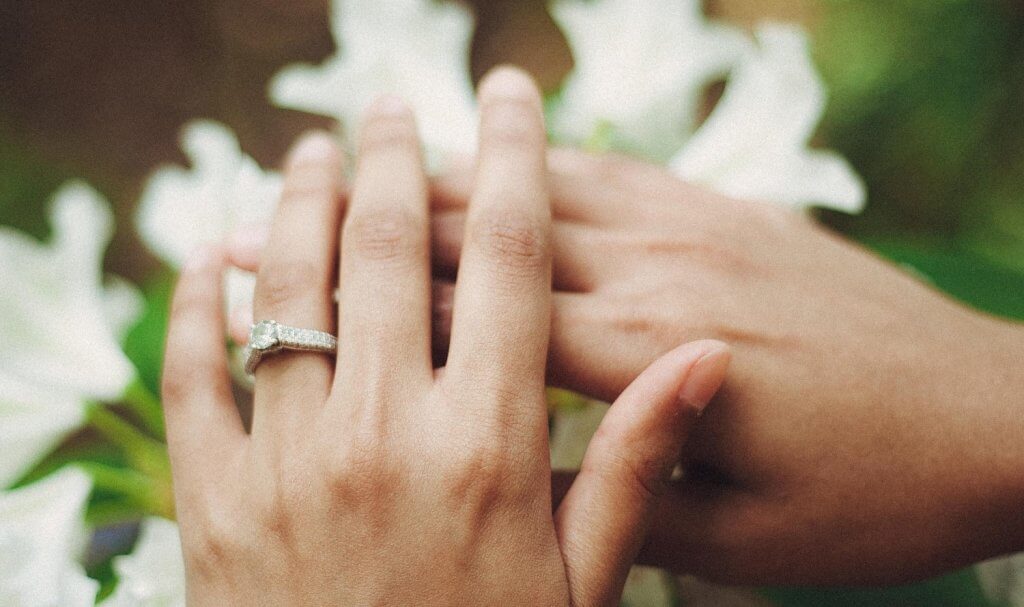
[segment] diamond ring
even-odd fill
[[[280,324],[272,320],[263,320],[252,325],[248,343],[244,350],[245,371],[250,375],[254,374],[256,368],[264,356],[283,350],[291,350],[312,352],[335,353],[337,348],[337,340],[335,336],[322,331],[292,327]]]

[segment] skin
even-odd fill
[[[826,231],[807,217],[761,203],[733,200],[686,185],[661,168],[622,158],[555,149],[549,156],[554,216],[554,308],[549,368],[550,382],[599,398],[612,400],[636,372],[680,340],[712,338],[729,342],[735,361],[722,391],[695,429],[684,458],[688,473],[664,498],[640,558],[646,562],[724,582],[751,584],[883,584],[907,582],[1024,547],[1024,373],[1019,372],[1024,340],[1023,328],[965,308],[864,250]],[[436,345],[443,350],[451,289],[444,281],[457,267],[470,165],[462,161],[434,183],[433,253],[436,275]]]
[[[673,483],[660,503],[641,555],[641,561],[727,583],[874,585],[909,582],[1024,547],[1024,372],[1024,328],[965,308],[861,248],[834,235],[807,217],[761,203],[729,199],[685,184],[662,168],[615,156],[552,149],[547,159],[553,211],[554,296],[547,381],[610,402],[652,361],[681,342],[708,337],[730,343],[735,358],[724,387],[695,428],[684,454],[686,477]],[[472,191],[473,162],[463,158],[432,182],[432,260],[434,268],[434,352],[444,360],[451,326],[452,279],[459,267],[467,202]],[[232,260],[241,267],[259,267],[259,237],[232,245]],[[556,497],[572,476],[555,476]]]
[[[341,153],[325,134],[309,135],[295,147],[285,171],[285,186],[258,275],[255,304],[257,317],[340,334],[337,356],[290,352],[271,355],[256,369],[252,429],[245,432],[231,395],[219,289],[226,256],[218,249],[203,251],[185,268],[175,294],[165,363],[164,398],[190,605],[617,605],[623,584],[693,423],[723,381],[731,355],[720,341],[699,341],[674,348],[647,368],[617,399],[591,444],[579,474],[558,506],[553,508],[544,388],[552,303],[552,231],[540,95],[527,76],[506,67],[489,76],[481,87],[481,144],[465,218],[466,236],[454,289],[447,365],[436,371],[431,361],[431,286],[428,190],[411,112],[398,99],[382,98],[370,110],[362,127],[358,166],[350,196],[343,196]],[[337,308],[331,298],[336,279],[342,287]]]

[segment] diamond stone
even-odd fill
[[[277,344],[278,338],[276,324],[272,321],[260,321],[253,326],[251,331],[249,343],[250,347],[261,350],[269,349]]]

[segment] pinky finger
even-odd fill
[[[666,488],[693,424],[723,382],[730,358],[727,345],[714,341],[702,341],[684,345],[664,355],[644,371],[617,399],[602,422],[588,448],[578,476],[556,512],[556,524],[568,574],[574,605],[617,606],[629,570],[641,547],[656,505]]]
[[[224,337],[225,331],[222,307],[222,275],[224,264],[224,253],[218,249],[204,249],[193,256],[183,269],[173,299],[166,346],[162,383],[162,393],[167,429],[168,446],[176,479],[194,476],[201,468],[218,460],[210,449],[218,450],[236,445],[245,435],[232,395]]]

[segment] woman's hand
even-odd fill
[[[724,390],[697,426],[687,452],[689,481],[674,485],[660,509],[641,559],[678,570],[731,582],[865,584],[907,581],[1024,546],[1024,375],[1021,371],[1024,337],[1020,328],[966,310],[859,248],[833,236],[803,216],[763,204],[732,200],[687,186],[660,168],[616,157],[557,150],[550,153],[555,287],[549,378],[553,383],[608,400],[614,399],[634,375],[674,344],[697,338],[718,338],[732,344],[735,360]],[[437,276],[451,276],[458,265],[471,167],[453,168],[434,183],[433,248]],[[436,345],[443,350],[452,289],[441,280],[436,290]]]
[[[340,333],[337,357],[286,351],[267,356],[256,370],[252,431],[245,432],[231,397],[219,294],[223,255],[211,250],[187,265],[176,292],[167,349],[164,385],[168,433],[191,605],[616,605],[626,575],[693,421],[721,383],[730,356],[719,342],[699,342],[674,349],[652,365],[620,396],[588,451],[585,466],[556,513],[552,513],[544,373],[551,313],[551,226],[540,97],[528,77],[504,68],[483,83],[480,158],[465,219],[467,233],[454,295],[449,362],[443,370],[432,369],[428,194],[413,117],[399,101],[385,98],[370,110],[362,129],[358,168],[338,245],[342,214],[341,155],[325,135],[313,135],[296,146],[286,169],[284,192],[257,278],[256,318]],[[341,284],[336,322],[332,294],[337,266]]]

